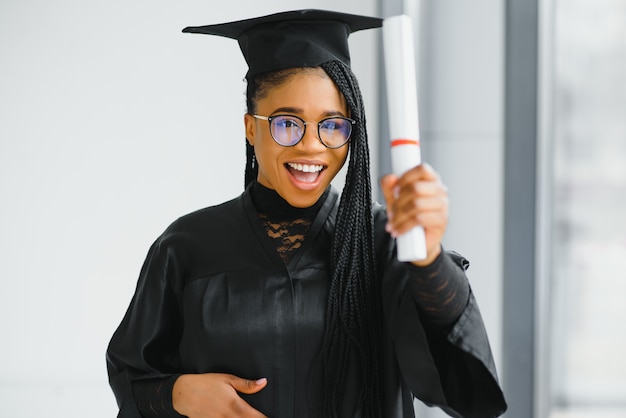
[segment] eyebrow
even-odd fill
[[[305,111],[301,108],[291,107],[281,107],[276,109],[270,114],[285,113],[298,114],[302,115]],[[326,117],[339,116],[345,116],[342,112],[338,111],[327,111],[322,113],[322,116]]]

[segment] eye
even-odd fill
[[[296,129],[301,128],[302,123],[298,119],[294,117],[286,116],[277,116],[273,121],[276,127],[282,129]]]
[[[324,120],[320,122],[320,129],[330,131],[345,131],[347,127],[348,123],[346,120],[339,118],[330,118]]]

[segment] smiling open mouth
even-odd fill
[[[313,183],[319,176],[322,171],[326,168],[324,165],[310,164],[286,163],[285,166],[291,175],[298,181],[306,183]]]

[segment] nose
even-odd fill
[[[297,145],[302,150],[308,153],[313,153],[325,151],[326,147],[321,141],[318,135],[317,123],[310,123],[306,125],[304,137],[302,139]]]

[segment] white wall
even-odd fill
[[[104,356],[108,340],[121,319],[132,294],[141,264],[150,244],[172,220],[185,213],[233,197],[242,191],[244,162],[243,128],[245,64],[235,41],[180,32],[183,27],[234,20],[283,10],[284,1],[153,1],[3,0],[0,4],[0,330],[0,401],[3,417],[110,417],[116,414],[115,402],[107,382]],[[353,34],[353,69],[359,77],[369,113],[369,130],[377,133],[377,41],[374,33]],[[288,8],[324,8],[375,16],[377,8],[375,0],[320,1],[290,1]]]

